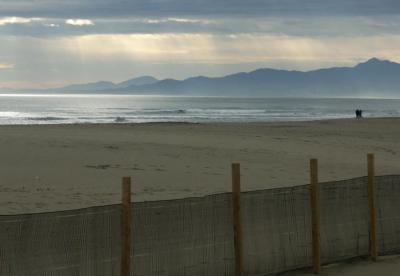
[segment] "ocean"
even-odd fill
[[[262,122],[285,121],[299,121],[355,117],[355,109],[363,109],[363,117],[400,117],[400,100],[386,99],[348,99],[260,98],[191,97],[142,96],[132,95],[91,95],[61,94],[56,95],[16,94],[0,94],[0,124],[4,125],[25,124],[64,124],[87,123],[135,123],[158,122],[192,122],[199,123],[222,122]]]

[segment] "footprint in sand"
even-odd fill
[[[120,164],[111,165],[109,164],[99,164],[97,165],[87,165],[85,166],[86,168],[101,169],[103,170],[111,168],[120,168]]]
[[[110,165],[106,164],[107,165],[86,165],[87,168],[101,169],[104,170],[110,168]]]
[[[108,146],[104,146],[104,148],[112,150],[117,150],[120,148],[118,146],[110,145],[106,145]]]

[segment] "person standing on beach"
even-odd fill
[[[355,110],[356,116],[356,118],[362,118],[362,110],[361,109],[357,109]]]

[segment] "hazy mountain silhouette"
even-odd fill
[[[275,97],[400,97],[400,64],[386,60],[380,60],[376,57],[352,67],[338,67],[314,70],[306,72],[270,69],[260,69],[247,73],[243,72],[222,77],[206,77],[202,76],[189,78],[184,80],[165,79],[159,81],[153,77],[147,76],[136,78],[117,84],[103,81],[94,83],[66,86],[55,91],[61,92],[81,92],[141,94],[150,95],[154,94],[169,95],[224,96]]]
[[[198,77],[190,78],[180,81],[170,79],[162,80],[153,84],[138,86],[130,86],[122,90],[126,92],[145,94],[170,94],[191,95],[246,96],[291,97],[309,97],[313,96],[320,97],[347,97],[370,96],[400,96],[400,64],[384,60],[373,58],[365,62],[352,67],[339,67],[315,70],[306,72],[269,69],[260,69],[247,73],[239,73],[218,78]]]
[[[67,91],[65,92],[72,91],[95,91],[102,90],[113,89],[117,88],[115,84],[111,82],[105,81],[101,81],[97,82],[84,84],[74,84],[59,88],[56,90]]]
[[[131,86],[136,86],[147,85],[155,83],[159,80],[151,76],[141,76],[143,77],[139,77],[135,78],[122,82],[116,85],[120,88],[125,88]]]
[[[147,85],[155,83],[159,80],[151,76],[140,76],[142,77],[133,78],[117,84],[107,81],[101,81],[92,83],[80,84],[75,84],[56,89],[57,91],[74,92],[78,91],[85,92],[92,92],[110,90],[118,89],[122,89],[126,88],[130,86],[136,86]]]

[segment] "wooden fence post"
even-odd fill
[[[235,261],[235,276],[243,276],[243,253],[242,234],[242,230],[240,210],[241,209],[240,202],[240,195],[241,191],[240,184],[240,163],[232,163],[232,192],[233,214],[233,221],[234,239]]]
[[[378,256],[377,247],[377,239],[376,234],[377,236],[376,225],[376,207],[375,198],[376,200],[375,193],[375,173],[374,158],[374,154],[369,153],[367,156],[368,170],[368,199],[370,215],[370,254],[373,261],[376,261]]]
[[[320,203],[319,194],[318,171],[318,163],[317,159],[310,159],[310,193],[312,228],[312,243],[313,265],[313,271],[315,274],[319,274],[321,270],[321,263],[320,240]]]
[[[131,270],[130,254],[131,250],[131,177],[123,177],[122,182],[122,209],[121,224],[122,222],[121,229],[121,251],[122,249],[121,256],[121,276],[130,276]]]

